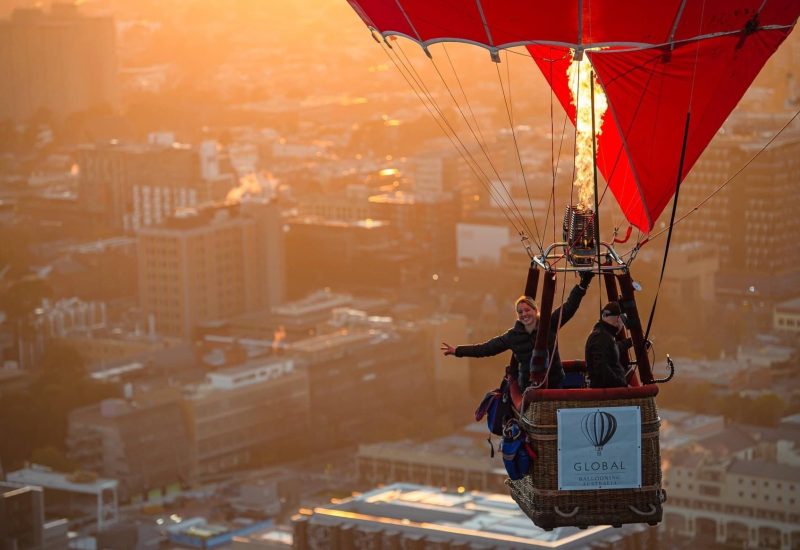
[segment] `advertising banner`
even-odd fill
[[[619,407],[558,409],[557,413],[558,431],[558,480],[559,490],[583,490],[641,488],[641,416],[639,406]]]

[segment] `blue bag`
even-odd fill
[[[512,418],[506,424],[503,431],[503,439],[501,445],[502,454],[504,465],[511,480],[519,480],[528,474],[531,464],[532,459],[536,456],[534,451],[530,447],[527,442],[526,434],[519,426],[517,420]]]
[[[513,404],[510,396],[508,379],[504,378],[501,383],[500,387],[487,393],[479,405],[475,412],[475,418],[478,422],[485,416],[487,420],[487,425],[491,433],[502,437],[505,424],[509,419],[513,417]]]

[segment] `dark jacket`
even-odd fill
[[[517,321],[514,326],[504,334],[493,338],[481,344],[457,346],[455,350],[455,357],[487,357],[497,355],[507,350],[511,350],[519,365],[519,376],[520,386],[523,390],[528,384],[532,354],[537,332],[536,329],[529,335],[521,321]],[[559,318],[561,327],[572,318],[576,312],[586,291],[577,284],[563,305],[552,312],[548,342],[548,356],[552,353],[556,343],[556,333],[559,327]],[[548,388],[560,388],[564,378],[564,373],[557,348],[553,357],[553,364],[550,370]]]
[[[587,340],[585,350],[585,359],[591,388],[600,388],[626,387],[627,360],[623,363],[623,358],[627,358],[626,352],[631,346],[630,339],[617,341],[615,337],[618,328],[603,321],[599,321],[594,327]]]

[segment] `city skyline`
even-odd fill
[[[687,144],[654,138],[666,123],[684,128],[671,100],[658,103],[621,88],[625,70],[580,99],[567,89],[593,77],[547,73],[546,66],[567,67],[574,56],[517,46],[497,51],[463,43],[418,44],[405,38],[371,33],[348,1],[312,0],[301,5],[273,0],[79,1],[48,4],[11,0],[0,3],[0,159],[0,487],[0,523],[14,521],[16,532],[0,526],[0,548],[13,539],[30,548],[61,548],[73,532],[114,548],[160,540],[190,546],[198,535],[235,549],[272,538],[277,549],[372,545],[453,548],[550,540],[556,548],[611,547],[623,540],[633,548],[800,547],[800,381],[800,269],[797,265],[800,194],[800,34],[790,33],[726,117],[716,112],[730,100],[696,89],[706,104],[691,116],[709,146],[688,145],[691,167],[684,177],[670,233],[673,175]],[[577,284],[589,286],[573,318],[553,334],[570,383],[587,380],[570,361],[584,359],[586,338],[613,296],[639,318],[623,334],[632,338],[633,386],[666,377],[669,357],[676,367],[675,379],[659,385],[655,484],[668,494],[657,526],[540,531],[511,500],[498,440],[473,420],[475,406],[502,376],[512,354],[468,359],[455,349],[503,334],[516,322],[519,294],[531,294],[544,322]],[[569,117],[607,93],[611,110],[587,123],[589,146]],[[619,270],[585,283],[580,271],[595,270],[604,251]],[[740,70],[698,55],[702,71],[728,79]],[[669,183],[667,197],[641,190],[640,176]],[[581,176],[592,216],[574,221]],[[581,222],[597,228],[601,246],[573,236]],[[552,365],[552,351],[542,337],[532,367]],[[561,256],[544,257],[548,244],[569,240]],[[533,490],[558,490],[545,471]],[[620,162],[632,177],[608,186]],[[659,85],[676,97],[683,93],[666,77]],[[626,115],[634,143],[622,145],[624,133]],[[557,276],[532,279],[530,266]],[[638,115],[654,126],[631,130]],[[673,61],[661,53],[641,66]],[[656,144],[670,160],[652,161]],[[691,58],[677,50],[675,64]]]

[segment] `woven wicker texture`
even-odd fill
[[[629,523],[659,523],[662,516],[661,464],[658,434],[660,424],[654,398],[641,398],[586,401],[543,401],[531,403],[520,419],[520,425],[526,430],[531,445],[537,454],[529,475],[518,481],[505,480],[512,497],[537,526],[546,529],[563,526],[618,525]],[[642,457],[642,488],[580,491],[558,491],[557,422],[557,409],[573,408],[610,407],[616,406],[639,406],[641,413]]]

